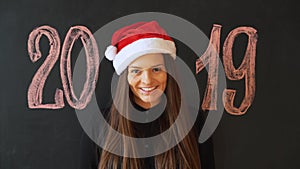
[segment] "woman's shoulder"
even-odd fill
[[[201,168],[206,169],[215,169],[215,165],[214,152],[212,136],[210,138],[203,143],[199,143],[199,150],[201,161]],[[195,121],[194,128],[196,132],[197,140],[198,142],[199,137],[206,119],[207,115],[208,112],[204,111],[200,108],[192,107],[194,106],[189,106],[189,110],[195,112],[197,112],[197,118]]]
[[[211,136],[210,138],[203,143],[200,143],[199,141],[198,145],[201,162],[201,168],[204,169],[215,169],[214,150],[213,145],[213,141]],[[204,111],[199,107],[199,108],[195,106],[191,105],[187,105],[188,111],[191,111],[188,113],[197,113],[197,115],[193,114],[195,115],[192,116],[197,118],[191,120],[195,120],[194,123],[192,130],[196,131],[195,132],[196,137],[197,141],[198,142],[199,137],[205,122],[207,115],[208,112]]]
[[[102,149],[95,143],[85,131],[82,131],[80,142],[80,150],[79,165],[79,169],[97,169]],[[108,105],[100,108],[101,113],[106,120],[108,119],[111,106],[111,104]]]

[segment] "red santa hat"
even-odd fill
[[[113,65],[117,74],[120,75],[127,67],[130,63],[139,57],[146,54],[156,53],[170,54],[175,60],[176,56],[176,49],[175,44],[172,38],[168,36],[165,30],[159,26],[159,25],[155,20],[150,22],[139,22],[122,28],[116,31],[112,36],[111,45],[106,48],[105,54],[106,58],[113,62]]]

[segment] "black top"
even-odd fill
[[[82,134],[80,145],[80,159],[79,163],[80,169],[98,169],[98,165],[100,156],[101,148],[96,144],[87,136],[84,131]],[[201,164],[201,169],[215,169],[214,159],[213,146],[212,140],[210,137],[205,143],[199,144],[199,149]],[[148,123],[143,123],[133,122],[137,133],[144,133],[141,135],[138,137],[148,137],[153,136],[160,133],[153,133],[157,128],[158,118]],[[197,132],[197,136],[199,135],[204,122],[204,115],[201,110],[198,114],[197,119],[193,127]],[[143,169],[155,169],[154,164],[154,157],[144,158],[144,165]],[[135,104],[134,107],[140,111],[149,111]],[[149,110],[153,111],[158,110],[159,106],[155,106]],[[150,136],[149,133],[152,133]],[[105,109],[108,110],[110,109]]]

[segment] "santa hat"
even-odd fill
[[[111,45],[106,48],[105,54],[106,58],[113,62],[113,65],[117,74],[120,75],[127,67],[130,63],[139,57],[146,54],[157,53],[170,54],[175,60],[176,56],[176,49],[175,44],[171,37],[168,36],[164,29],[160,27],[156,21],[152,21],[150,22],[139,22],[122,28],[116,31],[112,36]]]

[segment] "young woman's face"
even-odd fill
[[[166,87],[167,81],[167,75],[163,55],[161,54],[147,54],[140,57],[131,63],[128,67],[128,76],[127,78],[130,88],[134,95],[134,101],[139,105],[144,108],[150,108],[156,105],[160,102],[160,98],[164,91]]]

